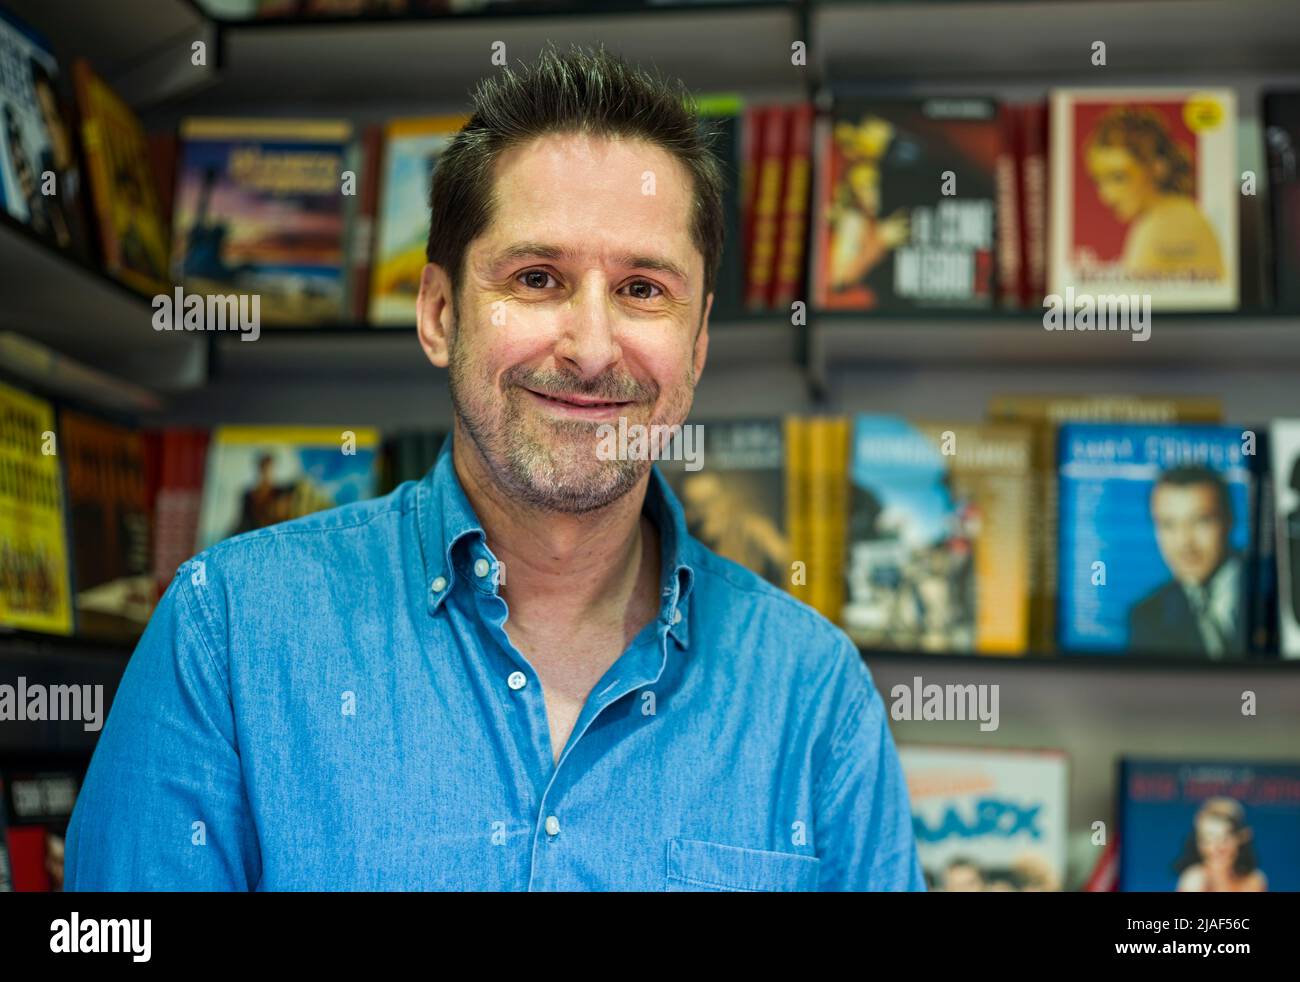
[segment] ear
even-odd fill
[[[715,293],[707,294],[702,320],[695,340],[693,358],[694,375],[697,380],[701,377],[706,362],[709,338],[708,331],[710,313]]]
[[[449,339],[453,321],[453,300],[449,278],[442,267],[434,263],[427,263],[422,270],[417,305],[417,332],[421,346],[432,364],[440,368],[446,368],[449,363]]]

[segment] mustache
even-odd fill
[[[658,386],[643,386],[632,379],[620,380],[611,375],[605,375],[585,380],[575,375],[561,372],[534,372],[513,369],[503,374],[503,381],[527,388],[561,394],[595,397],[609,402],[646,402],[658,397]]]

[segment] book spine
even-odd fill
[[[1047,281],[1048,147],[1048,113],[1046,104],[1031,104],[1021,108],[1022,116],[1020,132],[1024,148],[1021,178],[1023,209],[1021,220],[1024,231],[1024,287],[1021,304],[1029,308],[1040,308],[1047,289]]]
[[[802,293],[812,160],[813,107],[809,102],[793,108],[789,113],[789,130],[787,163],[785,173],[774,280],[769,306],[777,310],[787,309]]]
[[[784,418],[785,454],[785,506],[791,565],[787,586],[790,593],[806,603],[810,603],[808,584],[808,485],[807,420],[794,415]]]
[[[745,305],[748,310],[764,310],[768,303],[775,266],[781,189],[784,166],[786,135],[786,107],[776,106],[768,109],[764,118],[762,142],[762,157],[757,179],[751,259],[749,267]]]
[[[999,110],[1001,145],[996,162],[997,286],[999,304],[1004,307],[1013,308],[1020,306],[1024,290],[1022,282],[1021,223],[1019,200],[1021,196],[1019,174],[1020,169],[1018,112],[1015,107],[1004,105]]]

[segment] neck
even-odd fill
[[[497,485],[475,443],[457,423],[452,451],[456,474],[485,531],[489,546],[505,568],[501,591],[510,606],[510,622],[523,630],[538,624],[592,627],[626,623],[633,634],[657,613],[659,567],[658,538],[654,523],[641,513],[650,476],[648,472],[631,491],[602,508],[580,514],[543,510],[514,500]]]

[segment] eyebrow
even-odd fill
[[[573,251],[563,247],[537,242],[524,242],[514,244],[500,251],[491,262],[494,269],[516,260],[534,258],[546,259],[554,261],[571,261],[575,256]],[[678,278],[685,283],[689,282],[688,274],[681,266],[665,258],[649,255],[623,254],[611,258],[617,265],[660,272]]]

